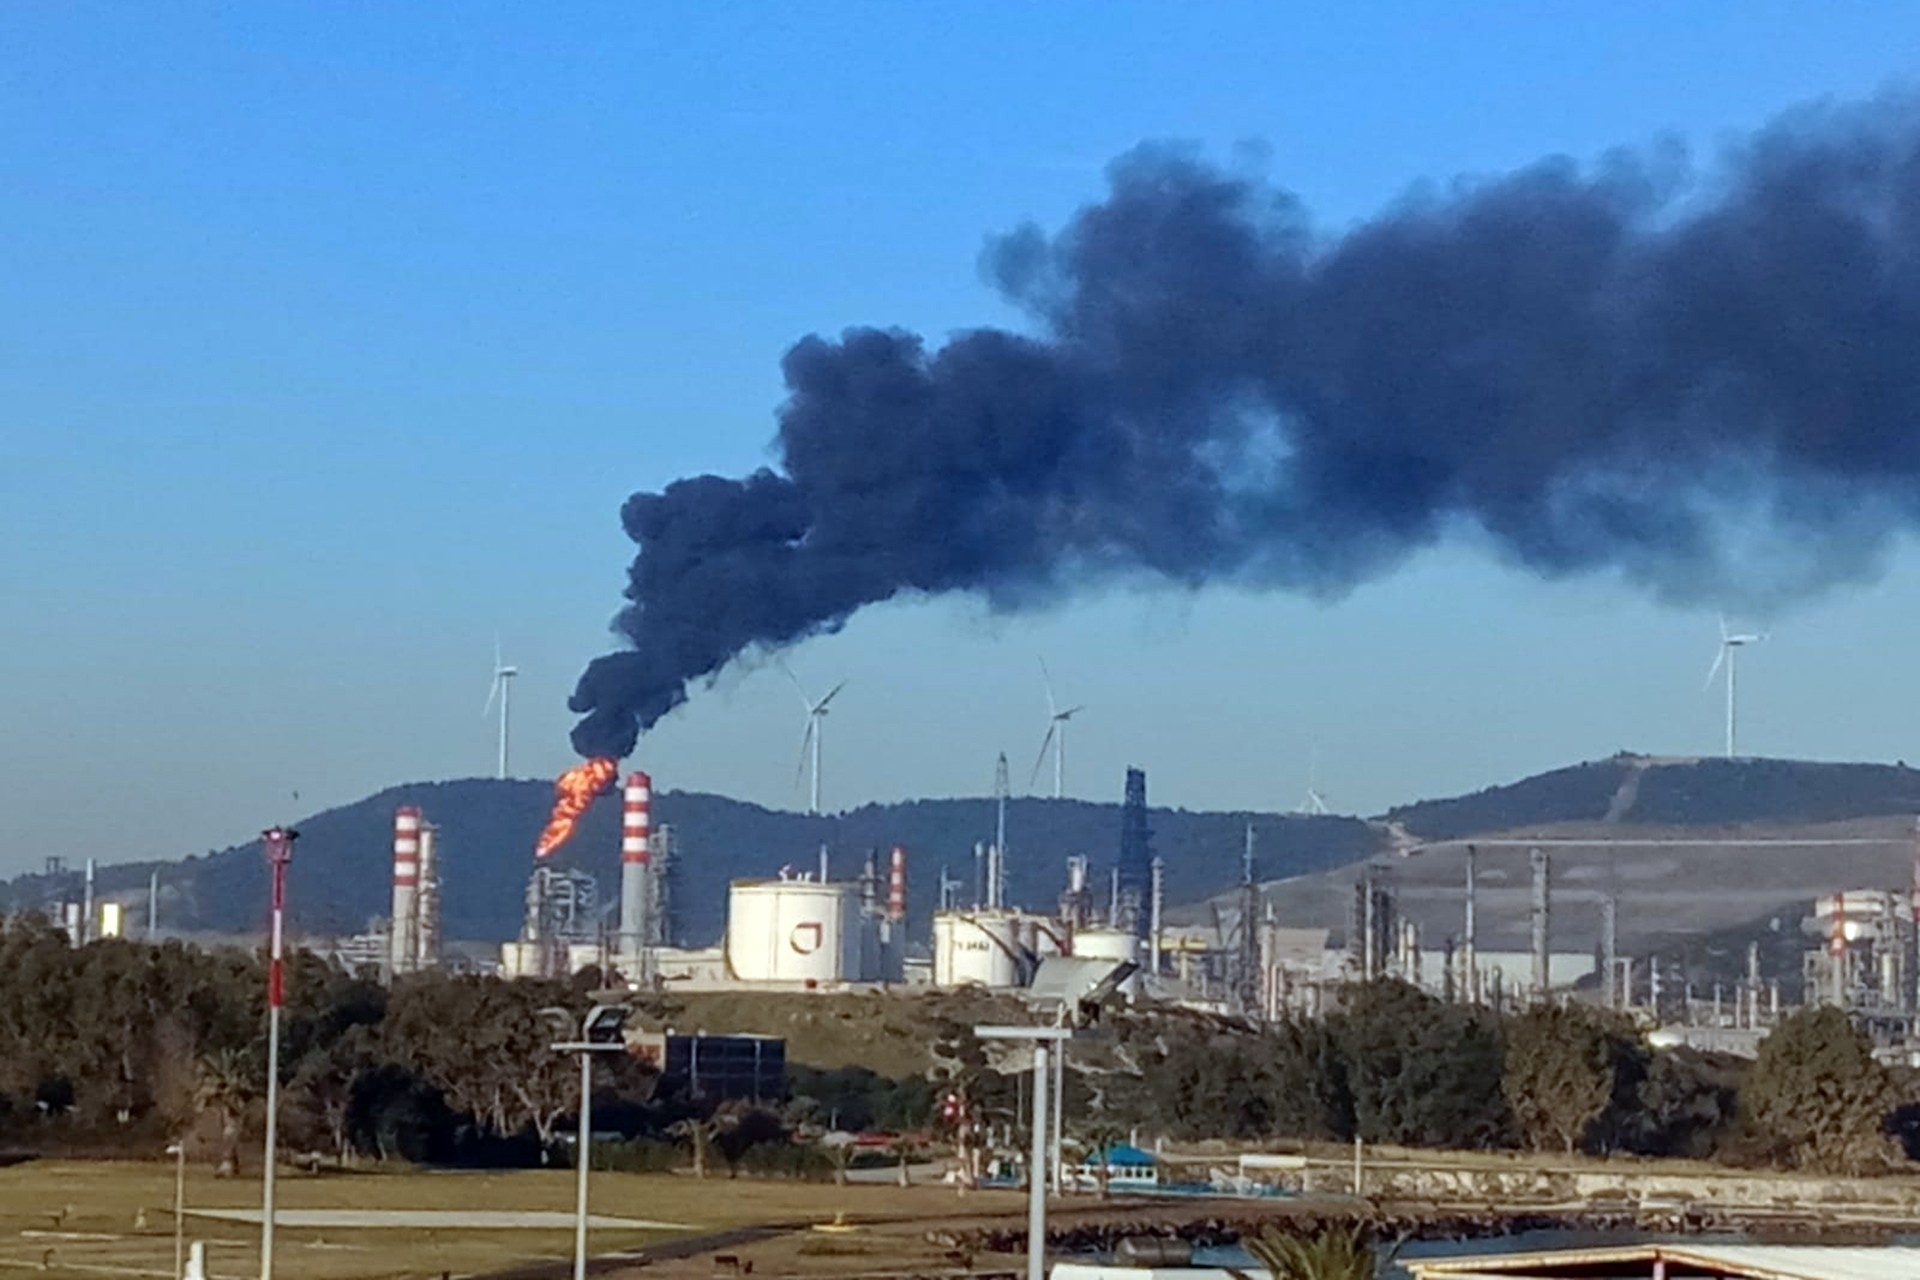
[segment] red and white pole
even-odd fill
[[[422,828],[422,811],[416,806],[401,806],[395,809],[393,833],[392,888],[388,971],[394,978],[417,968],[418,937],[418,901]]]
[[[907,912],[907,853],[904,846],[896,845],[891,848],[886,918],[897,925],[905,919]]]
[[[273,1280],[278,1073],[284,982],[283,970],[285,883],[297,830],[275,826],[262,834],[263,844],[271,870],[271,922],[268,980],[269,1042],[268,1055],[265,1146],[263,1161],[263,1200],[261,1250],[261,1280]]]
[[[628,967],[628,978],[638,978],[647,938],[647,877],[650,860],[650,822],[651,778],[647,773],[635,771],[629,774],[624,783],[621,856],[620,923],[621,944],[619,960]]]

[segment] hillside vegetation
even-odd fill
[[[1728,826],[1744,824],[1801,825],[1920,812],[1920,772],[1904,764],[1830,763],[1757,759],[1666,759],[1622,753],[1606,760],[1581,763],[1457,797],[1417,802],[1391,809],[1386,817],[1422,839],[1441,840],[1569,822],[1650,825]]]

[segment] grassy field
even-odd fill
[[[50,1277],[170,1276],[173,1268],[173,1171],[171,1165],[40,1160],[0,1170],[0,1271],[36,1270]],[[828,1221],[840,1210],[855,1218],[932,1218],[954,1211],[953,1195],[933,1188],[847,1187],[804,1183],[596,1173],[591,1186],[594,1213],[684,1224],[684,1231],[597,1231],[590,1242],[595,1255],[638,1250],[676,1239],[767,1222]],[[571,1257],[572,1232],[540,1230],[281,1229],[277,1230],[276,1275],[284,1280],[467,1275]],[[573,1211],[574,1182],[570,1171],[468,1172],[407,1171],[314,1175],[281,1174],[277,1202],[283,1208]],[[206,1241],[210,1273],[217,1278],[258,1275],[258,1227],[188,1217],[187,1238]],[[187,1208],[259,1208],[258,1179],[219,1180],[190,1168],[186,1191]],[[979,1209],[1000,1196],[974,1199]]]

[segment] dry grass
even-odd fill
[[[51,1280],[171,1275],[173,1169],[163,1164],[43,1161],[0,1169],[0,1280],[12,1270],[38,1270]],[[689,1231],[599,1231],[591,1239],[595,1254],[635,1251],[676,1238],[762,1223],[830,1220],[837,1211],[858,1218],[937,1218],[954,1210],[952,1194],[933,1189],[714,1179],[702,1183],[685,1176],[596,1173],[591,1188],[595,1213],[687,1224]],[[276,1274],[282,1280],[348,1280],[476,1274],[571,1257],[572,1233],[538,1230],[450,1231],[281,1229],[277,1233]],[[319,1175],[281,1174],[277,1202],[285,1208],[504,1210],[572,1211],[575,1182],[568,1171],[462,1172],[407,1171]],[[258,1227],[188,1217],[187,1236],[208,1244],[209,1270],[215,1278],[258,1274]],[[202,1170],[188,1171],[187,1207],[258,1209],[261,1185],[254,1178],[217,1180]]]
[[[922,992],[902,990],[853,994],[823,993],[799,999],[786,992],[675,992],[643,1002],[641,1021],[648,1025],[714,1033],[756,1033],[784,1037],[788,1061],[820,1068],[861,1066],[891,1078],[922,1075],[934,1062],[932,1047],[944,1030],[985,1022],[1024,1021],[1028,1015],[1019,1002],[978,992]]]

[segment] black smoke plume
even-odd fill
[[[1444,538],[1468,539],[1539,575],[1610,573],[1674,602],[1775,607],[1869,574],[1920,507],[1920,121],[1910,101],[1782,117],[1702,175],[1671,148],[1582,166],[1557,158],[1505,176],[1416,191],[1368,222],[1328,235],[1283,190],[1176,150],[1142,147],[1110,167],[1110,192],[1052,237],[1028,226],[989,245],[986,274],[1033,319],[1034,337],[989,329],[963,333],[934,351],[912,333],[866,328],[802,340],[785,355],[777,472],[686,479],[626,502],[623,525],[639,546],[617,628],[633,647],[593,661],[572,698],[579,751],[613,756],[740,652],[836,629],[862,606],[904,594],[971,591],[997,607],[1027,607],[1121,577],[1195,586],[1220,580],[1334,596]]]

